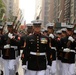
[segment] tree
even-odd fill
[[[3,2],[1,1],[3,0],[0,0],[0,20],[2,18],[3,14],[4,12],[5,14],[5,7]]]
[[[2,1],[3,0],[0,0],[0,8],[4,7],[4,5]]]

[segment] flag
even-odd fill
[[[26,29],[26,19],[24,22],[24,26]]]

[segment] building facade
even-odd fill
[[[6,14],[5,12],[7,20],[12,19],[14,17],[12,16],[17,16],[19,9],[19,0],[2,0],[5,5],[6,9]]]
[[[74,0],[74,23],[76,23],[76,0]]]
[[[50,0],[50,8],[49,19],[50,22],[54,22],[54,0]]]
[[[39,15],[40,20],[41,19],[42,7],[42,0],[36,0],[36,2],[35,7],[36,5],[35,12],[35,20]]]
[[[41,14],[40,14],[40,18],[43,20],[43,25],[46,26],[47,23],[49,22],[55,22],[56,23],[56,22],[76,23],[76,0],[42,0],[42,3],[41,4],[39,4],[39,2],[37,2],[37,4],[36,4],[37,5],[37,4],[39,4],[39,6],[36,6],[39,7],[39,9],[37,7],[36,10],[37,12],[39,13],[41,9]],[[41,6],[41,4],[42,4],[42,9],[39,6]],[[39,11],[39,12],[38,12]],[[37,13],[36,14],[37,14]]]
[[[60,3],[59,10],[59,22],[64,22],[64,16],[65,10],[64,12],[65,4],[65,0],[60,0],[59,3]]]
[[[64,17],[64,21],[68,23],[70,23],[70,16],[71,10],[70,12],[71,6],[70,8],[71,4],[71,0],[65,0],[65,7],[64,11],[65,9]]]
[[[60,4],[59,6],[59,0],[54,0],[54,22],[57,22],[58,20],[59,12],[59,8]]]
[[[52,0],[45,0],[44,5],[44,25],[45,27],[47,23],[50,22],[49,18],[50,14],[49,16],[50,12],[50,1]]]
[[[13,9],[13,16],[17,16],[19,12],[19,0],[14,0]]]

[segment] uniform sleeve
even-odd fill
[[[20,36],[15,35],[15,38],[9,40],[14,43],[15,43],[15,45],[19,46],[20,44],[20,39],[17,38]]]
[[[52,53],[51,49],[49,45],[50,41],[49,43],[49,39],[48,38],[47,50],[46,48],[47,52],[47,55],[48,65],[52,66],[51,65],[52,61],[51,57]]]
[[[24,58],[23,60],[25,63],[26,66],[26,61],[28,61],[29,53],[30,53],[29,46],[29,41],[27,36],[26,42],[26,46],[23,51],[24,51]]]
[[[72,42],[71,43],[71,49],[75,50],[76,52],[76,41]]]
[[[56,48],[58,52],[59,49],[60,51],[62,47],[61,42],[61,38],[59,41],[57,37],[56,44]]]

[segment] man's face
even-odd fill
[[[8,32],[12,32],[13,31],[13,27],[8,26]]]
[[[39,25],[35,26],[34,27],[34,32],[35,32],[39,33],[41,30],[41,26]]]
[[[53,33],[53,29],[49,28],[47,29],[48,31],[48,33]]]
[[[73,31],[71,30],[67,30],[67,35],[69,36],[73,34]]]
[[[67,36],[66,32],[62,32],[62,37],[66,37]]]
[[[2,33],[2,29],[0,29],[0,35]]]
[[[74,39],[76,39],[76,33],[74,34],[73,35]]]

